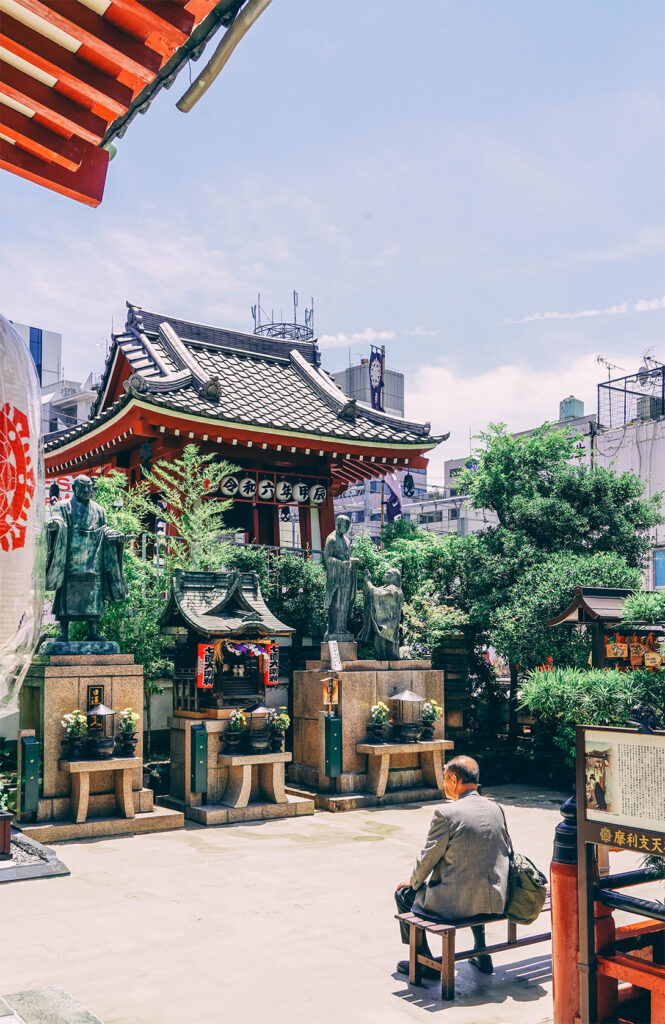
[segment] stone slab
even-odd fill
[[[118,644],[113,641],[103,640],[93,641],[63,641],[56,639],[51,639],[43,642],[39,649],[39,655],[87,656],[92,655],[116,655],[120,653]]]
[[[415,743],[384,743],[380,744],[362,743],[357,744],[356,749],[358,752],[373,756],[381,756],[387,754],[407,754],[418,753],[424,751],[446,750],[453,749],[455,743],[451,740],[433,740],[431,741],[418,741]]]
[[[74,773],[106,771],[113,771],[125,768],[142,767],[142,759],[131,757],[126,758],[116,757],[97,760],[71,760],[61,759],[59,762],[60,769],[65,772]]]
[[[314,814],[315,808],[314,799],[297,795],[288,795],[288,802],[283,804],[267,803],[251,803],[247,806],[242,808],[233,808],[223,804],[207,804],[187,807],[185,813],[188,818],[205,826],[240,824],[248,821],[271,820]]]
[[[293,756],[291,752],[274,752],[263,754],[233,755],[220,753],[217,758],[218,764],[230,767],[234,766],[276,763],[286,763],[291,761]]]
[[[444,801],[439,790],[427,787],[422,787],[413,789],[399,790],[388,790],[383,797],[362,793],[336,794],[316,793],[315,804],[318,809],[334,812],[342,812],[356,810],[362,808],[391,806],[410,803],[440,803]]]
[[[152,812],[140,812],[130,819],[116,817],[92,818],[79,824],[69,821],[32,824],[25,823],[19,826],[22,833],[42,843],[53,843],[71,840],[174,830],[184,827],[184,818],[183,813],[155,805]]]
[[[69,875],[70,871],[63,862],[59,859],[54,851],[31,838],[23,834],[20,841],[31,848],[38,857],[42,858],[38,862],[19,864],[12,860],[5,861],[0,864],[0,883],[6,883],[43,878]]]
[[[91,1013],[65,989],[60,987],[46,987],[48,988],[26,990],[5,995],[4,1000],[9,1007],[16,1012],[22,1024],[104,1024],[100,1019]]]

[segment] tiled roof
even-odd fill
[[[210,635],[228,634],[243,635],[284,635],[292,633],[293,629],[283,623],[270,612],[263,598],[256,573],[232,571],[206,572],[195,572],[176,570],[171,593],[161,619],[163,625],[171,624],[178,613],[196,631]]]
[[[115,336],[89,423],[48,438],[46,447],[49,452],[98,424],[110,375],[118,350],[122,351],[134,371],[127,390],[143,402],[168,409],[245,425],[354,441],[373,441],[379,444],[418,444],[429,448],[440,439],[430,436],[429,424],[414,423],[374,410],[362,403],[351,401],[320,367],[320,356],[315,342],[275,339],[210,327],[148,312],[128,304],[128,315],[125,333]]]

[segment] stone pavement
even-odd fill
[[[0,995],[13,994],[61,986],[105,1024],[259,1024],[321,1024],[428,1021],[433,1013],[448,1024],[546,1024],[552,1017],[550,947],[548,942],[498,955],[494,976],[483,976],[467,963],[457,967],[457,996],[454,1004],[437,1001],[436,986],[410,987],[406,978],[395,973],[395,962],[407,954],[400,944],[392,897],[395,885],[408,878],[415,855],[422,847],[434,805],[406,805],[237,826],[204,829],[189,822],[185,831],[63,843],[56,847],[72,876],[4,886],[0,892],[3,938],[0,959]],[[516,849],[527,854],[547,873],[562,794],[525,786],[504,786],[488,792],[502,803]],[[627,854],[621,854],[617,870],[630,868]]]

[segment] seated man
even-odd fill
[[[445,794],[452,803],[435,810],[426,843],[412,873],[409,885],[400,886],[394,895],[400,913],[412,911],[422,916],[452,922],[478,916],[503,916],[508,892],[509,838],[502,808],[478,794],[479,770],[477,762],[466,756],[458,756],[446,763],[444,775]],[[490,974],[493,970],[492,958],[486,953],[469,960],[482,973]],[[472,926],[475,950],[485,947],[484,924]],[[400,922],[402,942],[409,944],[409,930],[404,922]],[[396,970],[408,975],[408,961],[400,961]],[[432,968],[422,967],[424,977],[439,977]],[[424,934],[424,954],[431,957]]]

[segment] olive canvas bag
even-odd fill
[[[529,858],[514,851],[512,840],[508,833],[509,847],[509,865],[508,894],[504,912],[508,919],[520,924],[532,924],[541,913],[547,894],[547,879]]]

